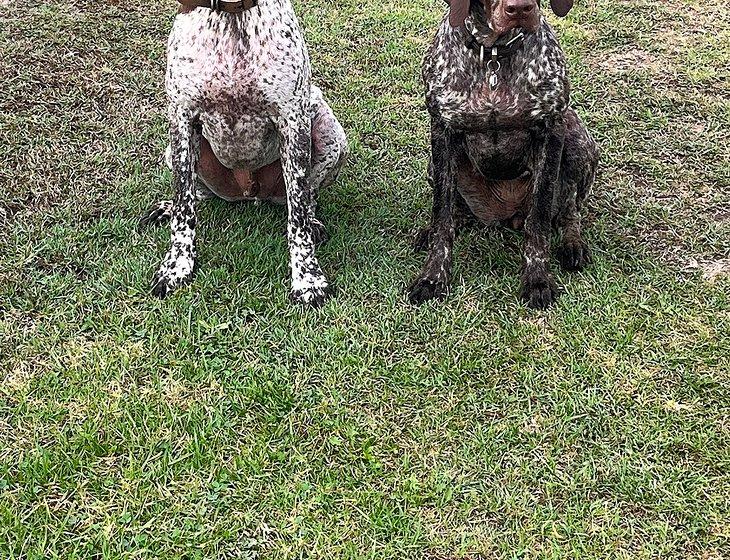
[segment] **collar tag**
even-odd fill
[[[491,60],[487,64],[487,68],[489,72],[489,84],[490,90],[494,90],[497,86],[499,82],[499,72],[501,68],[501,63],[498,61],[495,62]]]
[[[498,48],[496,44],[492,46],[491,53],[491,58],[487,64],[487,68],[490,73],[489,82],[490,90],[494,90],[498,84],[499,80],[498,72],[501,68],[501,64],[498,57]]]
[[[494,72],[490,75],[489,80],[489,84],[490,90],[494,90],[497,86],[499,82],[499,80],[498,76],[496,72]]]

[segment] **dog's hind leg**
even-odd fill
[[[313,85],[312,90],[312,142],[313,146],[312,157],[312,164],[310,174],[310,182],[314,190],[331,185],[337,177],[347,157],[348,149],[346,134],[343,128],[336,118],[332,110],[323,98],[320,90]]]
[[[562,268],[569,271],[580,271],[591,262],[591,254],[587,244],[582,237],[580,210],[590,192],[595,179],[599,157],[597,145],[575,113],[569,110],[566,120],[567,127],[561,169],[556,222],[561,234],[561,240],[557,250],[557,256]]]
[[[561,240],[557,250],[557,256],[562,268],[568,271],[579,271],[586,267],[591,261],[590,249],[586,242],[583,240],[581,232],[581,221],[574,195],[567,206],[558,222],[561,234]]]
[[[163,297],[192,280],[195,261],[196,191],[196,171],[200,152],[201,128],[187,109],[172,107],[170,112],[173,182],[175,189],[175,196],[171,210],[171,245],[154,278],[152,292],[159,297]]]
[[[310,183],[312,191],[312,231],[316,245],[326,242],[327,236],[324,225],[316,216],[317,199],[319,190],[332,184],[337,177],[346,159],[348,151],[346,134],[328,104],[323,98],[319,89],[313,86],[312,91],[312,163],[310,173]]]
[[[168,223],[172,215],[173,199],[166,199],[157,202],[147,209],[138,220],[138,228],[142,229],[149,226],[159,226]],[[195,197],[197,202],[206,200],[215,197],[214,193],[198,178],[196,185]],[[165,152],[164,157],[165,163],[170,170],[173,170],[171,145],[168,145]]]

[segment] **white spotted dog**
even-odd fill
[[[227,200],[266,200],[286,203],[288,207],[287,231],[292,279],[292,300],[316,306],[323,304],[328,293],[328,282],[315,255],[315,245],[325,238],[323,225],[315,217],[317,190],[335,181],[348,150],[345,133],[316,86],[312,84],[308,52],[290,0],[179,0],[182,6],[174,22],[168,45],[166,85],[170,134],[168,160],[173,172],[175,200],[158,202],[141,220],[142,225],[170,220],[172,233],[170,248],[154,278],[153,293],[161,298],[191,281],[195,266],[196,201],[215,195]]]
[[[561,230],[558,259],[565,270],[580,270],[590,262],[590,252],[582,237],[579,211],[594,182],[598,161],[598,148],[569,102],[569,85],[564,54],[552,29],[541,12],[540,0],[450,0],[450,7],[423,61],[423,77],[426,88],[426,102],[431,118],[431,158],[428,175],[433,188],[432,223],[417,236],[415,248],[429,251],[423,270],[409,288],[409,300],[415,304],[446,295],[450,281],[454,239],[458,227],[471,220],[525,229],[525,244],[522,275],[522,299],[532,308],[547,308],[557,296],[557,288],[549,269],[551,227]],[[572,7],[572,0],[550,0],[554,13],[564,17]]]

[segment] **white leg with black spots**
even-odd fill
[[[173,107],[170,111],[171,144],[173,177],[175,188],[175,197],[171,211],[171,245],[158,270],[154,277],[152,290],[155,295],[161,298],[192,281],[195,264],[196,187],[196,171],[200,150],[200,131],[193,114],[188,109],[178,109]]]
[[[296,302],[316,306],[322,305],[327,298],[329,285],[316,257],[313,230],[315,226],[315,195],[310,173],[312,146],[311,136],[313,123],[309,117],[309,107],[300,106],[290,107],[282,115],[279,125],[281,137],[281,154],[283,172],[286,185],[288,214],[287,232],[292,280],[291,299]]]

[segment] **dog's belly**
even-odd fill
[[[484,223],[491,225],[502,223],[519,230],[523,225],[528,213],[532,184],[532,177],[528,174],[520,178],[509,180],[496,180],[486,179],[472,168],[460,170],[457,180],[458,190],[475,216]]]
[[[208,189],[221,198],[228,201],[261,200],[266,200],[277,203],[284,203],[286,195],[285,184],[282,171],[281,163],[279,159],[260,167],[241,167],[229,168],[222,164],[213,151],[207,139],[203,138],[201,145],[200,159],[198,166],[198,175]]]
[[[474,215],[481,221],[487,224],[505,223],[516,229],[521,228],[528,214],[532,190],[532,175],[527,166],[525,150],[504,150],[505,145],[499,142],[495,143],[481,135],[469,135],[467,142],[467,157],[463,157],[459,163],[457,173],[457,188]],[[520,138],[517,134],[511,141],[504,139],[509,148],[520,147]]]
[[[218,196],[228,201],[257,200],[268,200],[279,203],[285,201],[285,189],[280,160],[279,140],[274,123],[266,117],[244,114],[232,115],[221,112],[208,112],[200,115],[204,138],[201,148],[201,154],[198,172],[200,177],[208,188]]]

